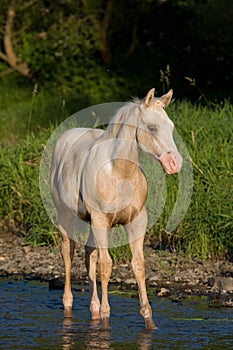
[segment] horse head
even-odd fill
[[[146,96],[142,101],[139,108],[141,112],[136,136],[140,147],[143,151],[150,154],[161,163],[166,173],[171,174],[177,173],[181,170],[182,164],[182,157],[178,151],[175,143],[173,137],[174,124],[173,123],[168,116],[165,109],[170,103],[173,93],[172,89],[166,94],[158,98],[154,98],[154,88],[148,91]]]

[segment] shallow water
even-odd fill
[[[111,293],[109,297],[111,306],[111,327],[109,331],[102,331],[99,325],[90,322],[89,305],[89,295],[85,286],[84,293],[78,285],[74,290],[74,300],[73,320],[63,320],[62,295],[62,290],[49,290],[47,283],[36,280],[15,279],[0,277],[0,305],[0,349],[93,349],[141,350],[156,349],[220,349],[228,350],[233,349],[233,314],[231,309],[216,309],[208,307],[208,302],[202,298],[186,298],[181,304],[173,302],[169,299],[150,298],[151,303],[158,329],[151,331],[144,331],[144,323],[138,311],[139,305],[137,299],[118,295]]]

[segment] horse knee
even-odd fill
[[[145,303],[147,304],[141,305],[140,310],[140,312],[144,319],[151,319],[152,317],[152,311],[150,306],[149,303]]]
[[[145,268],[144,261],[143,257],[135,256],[132,259],[131,264],[133,271],[136,277],[139,276],[145,276]]]
[[[110,278],[111,273],[112,269],[112,260],[109,254],[103,257],[99,258],[98,264],[99,266],[99,272],[101,279],[101,280],[105,280]]]
[[[63,236],[62,239],[61,250],[62,256],[64,261],[68,261],[69,258],[71,262],[73,259],[74,252],[75,246],[75,242],[68,237],[67,236]]]

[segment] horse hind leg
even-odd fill
[[[90,289],[90,311],[92,316],[92,320],[99,320],[100,318],[100,301],[98,295],[97,287],[96,282],[96,268],[98,257],[98,253],[94,239],[93,234],[91,228],[89,237],[87,243],[85,247],[85,262],[88,274],[89,285]]]
[[[101,308],[101,312],[102,328],[109,328],[110,308],[108,300],[108,285],[112,270],[112,260],[108,252],[108,248],[100,248],[99,251],[99,273],[101,281],[102,293]]]
[[[64,313],[64,317],[72,317],[73,293],[72,295],[71,286],[71,267],[74,253],[75,243],[70,237],[71,237],[73,229],[73,218],[71,217],[67,217],[65,218],[64,216],[59,218],[59,224],[58,226],[60,231],[62,235],[62,244],[61,249],[62,257],[64,262],[65,270],[65,284],[63,296]]]

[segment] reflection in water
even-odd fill
[[[86,349],[90,350],[93,349],[93,350],[100,349],[104,349],[109,350],[114,348],[111,347],[110,340],[110,330],[108,329],[102,330],[99,324],[92,323],[91,322],[88,330],[87,333],[86,345]]]
[[[154,331],[152,330],[145,330],[140,333],[138,341],[139,347],[140,350],[148,350],[152,349],[152,345],[153,335]]]
[[[62,343],[62,350],[68,350],[72,349],[74,345],[77,345],[77,342],[85,344],[85,349],[89,350],[102,349],[110,350],[113,349],[110,344],[110,330],[102,330],[99,323],[91,321],[87,326],[83,326],[82,329],[75,329],[75,325],[72,321],[72,318],[64,318],[63,322]]]
[[[63,322],[62,335],[62,350],[70,350],[76,348],[80,343],[85,346],[85,350],[95,350],[100,349],[111,350],[115,350],[111,344],[111,329],[102,329],[100,323],[92,321],[81,329],[79,328],[75,329],[75,323],[73,323],[72,318],[64,318]],[[137,345],[139,350],[152,350],[153,331],[145,330],[139,333]]]
[[[73,325],[72,318],[64,318],[63,323],[62,341],[62,348],[63,350],[67,350],[71,349],[73,344],[74,344],[73,337]]]

